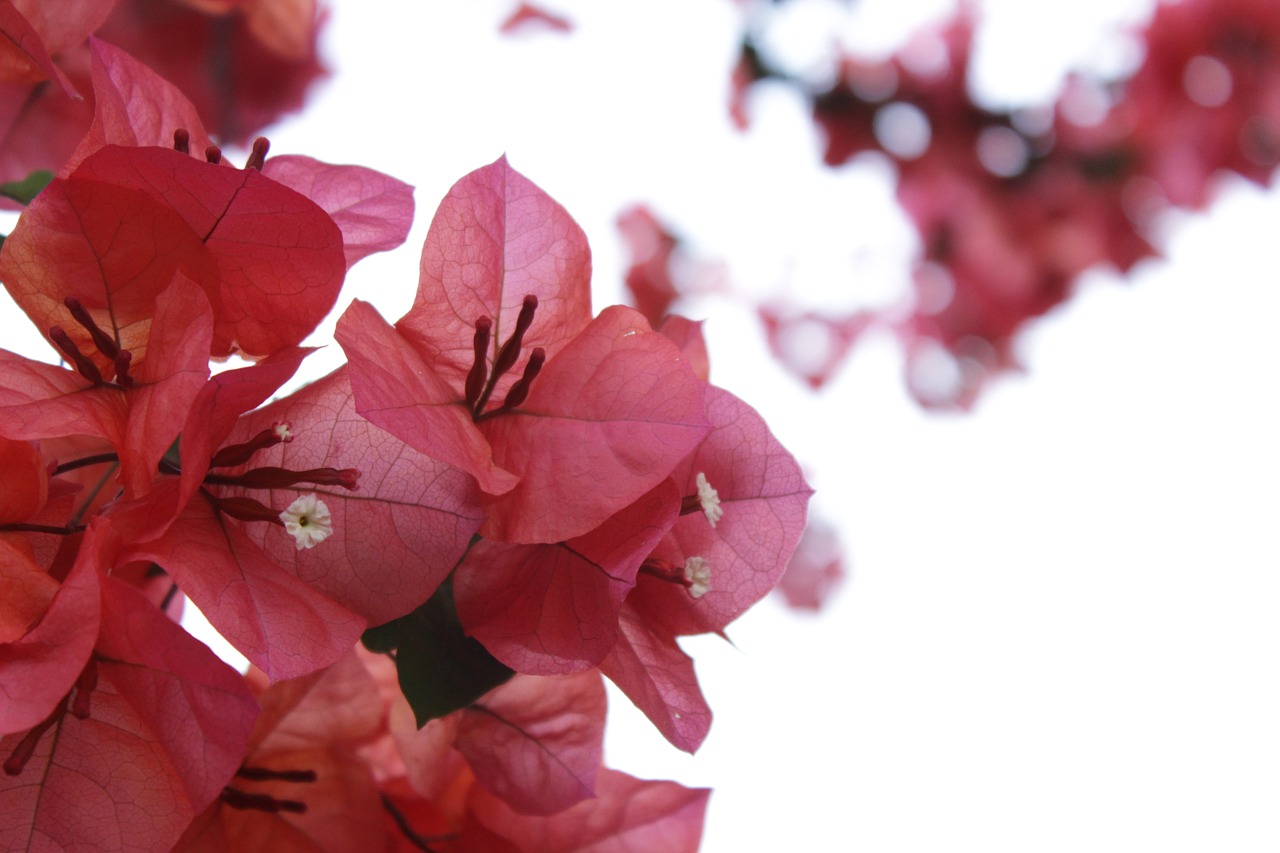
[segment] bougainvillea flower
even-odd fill
[[[455,573],[454,590],[459,618],[467,633],[481,642],[497,659],[519,672],[543,675],[560,675],[597,665],[616,641],[618,614],[623,601],[634,586],[641,564],[676,521],[682,498],[674,483],[667,480],[587,534],[556,544],[514,545],[486,540],[475,543]]]
[[[507,849],[516,853],[556,853],[568,850],[661,850],[670,853],[693,853],[699,848],[710,789],[688,789],[674,782],[641,780],[607,768],[601,771],[596,787],[596,797],[552,816],[538,817],[521,815],[499,797],[478,786],[473,789],[467,804],[468,811],[481,828],[509,845]],[[480,851],[499,849],[493,841],[486,840],[465,849]]]
[[[357,751],[380,732],[382,708],[376,685],[353,651],[325,671],[271,685],[258,695],[263,709],[254,727],[243,761],[217,798],[186,830],[174,851],[269,850],[285,853],[319,850],[386,850],[389,841],[372,769]],[[250,683],[262,690],[261,680],[250,676]]]
[[[264,489],[233,485],[239,476],[255,468],[304,471],[329,467],[359,470],[359,489],[320,485],[307,494],[317,494],[332,514],[333,533],[313,548],[300,550],[278,527],[268,524],[245,524],[246,534],[278,565],[377,625],[408,613],[428,599],[461,557],[483,518],[473,480],[460,471],[425,456],[357,416],[345,367],[239,419],[222,444],[245,446],[277,425],[287,424],[292,438],[255,452],[248,462],[217,468],[218,478],[228,484],[205,483],[204,488],[220,498],[245,497],[282,510],[299,494],[296,489]]]
[[[356,488],[359,474],[352,469],[291,470],[251,464],[237,476],[212,473],[229,459],[247,463],[260,445],[256,443],[225,444],[241,413],[254,409],[290,377],[307,350],[279,354],[251,366],[212,376],[190,407],[182,431],[177,469],[167,460],[162,470],[172,475],[160,477],[145,498],[111,507],[108,515],[125,540],[127,559],[149,561],[162,567],[228,641],[272,678],[296,677],[331,664],[345,654],[366,626],[366,620],[309,582],[291,573],[298,564],[277,562],[257,544],[247,529],[265,523],[292,552],[295,540],[285,532],[279,513],[301,492],[321,483]],[[287,487],[291,495],[280,507],[265,507],[259,501],[224,500],[221,486],[239,484]],[[328,582],[351,584],[349,573]]]
[[[98,575],[93,553],[84,552],[61,583],[15,544],[0,539],[0,589],[4,603],[0,607],[0,734],[27,731],[41,722],[66,695],[87,662],[98,635],[100,615]]]
[[[25,212],[0,254],[0,272],[18,304],[39,328],[49,328],[51,307],[74,295],[94,316],[108,313],[117,330],[146,329],[151,301],[179,270],[201,286],[213,307],[214,335],[210,355],[220,358],[237,352],[256,358],[297,343],[310,332],[334,304],[345,272],[341,233],[328,214],[304,196],[263,176],[256,168],[236,169],[202,161],[171,149],[106,146],[85,159],[67,179],[55,179]],[[120,340],[121,348],[134,349],[131,340]]]
[[[110,442],[120,457],[120,479],[129,498],[147,492],[161,457],[177,437],[183,418],[208,377],[208,348],[213,326],[208,304],[201,289],[179,274],[155,299],[142,326],[147,338],[142,346],[124,347],[117,342],[134,338],[117,327],[108,332],[95,325],[92,315],[78,303],[60,306],[62,316],[47,328],[64,356],[76,369],[47,364],[0,350],[0,433],[16,439],[34,439],[76,435],[98,436]],[[78,346],[70,330],[75,329],[86,345]]]
[[[164,849],[172,845],[189,822],[218,795],[239,764],[258,708],[239,675],[132,589],[114,577],[101,576],[101,627],[92,655],[65,697],[41,723],[24,734],[12,734],[0,740],[6,773],[0,777],[0,843],[5,849],[90,848],[105,850]],[[92,545],[94,573],[114,565],[106,550]],[[91,530],[86,543],[98,535]]]
[[[719,632],[778,584],[805,528],[807,503],[812,492],[794,458],[780,445],[754,410],[728,392],[710,386],[707,397],[712,431],[672,474],[682,493],[697,499],[701,480],[714,487],[722,517],[712,526],[708,511],[683,513],[643,565],[620,614],[618,639],[599,666],[642,711],[675,746],[691,752],[702,742],[710,723],[710,712],[698,688],[690,659],[677,647],[675,636]]]
[[[588,532],[656,486],[707,431],[702,409],[702,385],[671,341],[654,332],[637,312],[616,305],[588,322],[589,255],[580,230],[562,208],[501,160],[462,179],[450,192],[434,218],[424,247],[419,291],[412,310],[392,329],[369,305],[356,301],[340,320],[336,334],[350,361],[358,412],[420,451],[471,473],[487,496],[485,537],[516,543],[560,542]]]

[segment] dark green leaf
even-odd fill
[[[0,195],[14,200],[24,205],[29,204],[36,195],[45,188],[54,177],[54,173],[47,170],[37,170],[21,180],[8,182],[0,184]]]
[[[373,652],[388,653],[394,650],[400,688],[413,709],[419,728],[429,721],[469,706],[486,693],[510,679],[514,672],[494,658],[479,642],[465,634],[457,617],[451,579],[441,585],[431,599],[410,614],[366,631],[362,638],[364,645]]]

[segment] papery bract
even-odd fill
[[[0,438],[0,470],[5,472],[0,482],[0,525],[23,521],[41,509],[45,504],[49,494],[49,477],[42,458],[35,445],[27,441],[16,441]]]
[[[91,38],[88,45],[91,54],[94,107],[93,120],[84,138],[59,173],[65,178],[88,156],[107,145],[171,147],[174,142],[174,132],[179,129],[187,131],[191,150],[203,152],[211,142],[197,111],[179,90],[148,67],[124,51],[99,39]]]
[[[558,676],[598,664],[616,640],[618,611],[633,586],[640,565],[676,521],[681,496],[673,483],[666,480],[637,501],[614,515],[593,531],[562,543],[543,545],[512,545],[484,540],[473,546],[456,572],[454,586],[459,618],[469,634],[480,640],[496,658],[519,672]]]
[[[46,332],[64,297],[75,296],[94,314],[111,306],[110,324],[125,334],[120,346],[129,350],[140,333],[127,331],[149,320],[149,301],[180,270],[203,287],[213,308],[215,324],[211,356],[222,357],[237,351],[256,358],[297,343],[313,329],[335,302],[345,271],[341,234],[329,216],[312,201],[251,169],[239,170],[200,161],[170,149],[106,146],[85,159],[69,177],[55,180],[28,209],[0,254],[0,274],[19,305]]]
[[[697,850],[701,839],[704,815],[710,793],[709,789],[688,789],[674,782],[642,781],[617,771],[604,769],[598,778],[596,797],[550,817],[520,816],[499,798],[474,787],[467,807],[483,828],[510,842],[519,853],[626,853],[639,850],[660,850],[666,853],[690,853]]]
[[[804,529],[808,499],[812,493],[796,461],[776,439],[756,411],[728,392],[713,386],[707,392],[707,416],[714,427],[707,437],[673,475],[685,494],[696,494],[696,477],[700,473],[718,490],[723,517],[714,528],[701,513],[681,516],[654,555],[682,566],[688,557],[701,557],[711,565],[710,590],[698,599],[691,598],[682,587],[641,574],[629,601],[656,631],[677,635],[719,631],[777,585]]]
[[[269,157],[262,169],[263,174],[309,198],[327,212],[342,232],[347,269],[367,255],[392,249],[404,242],[411,227],[414,209],[412,187],[385,174],[359,166],[335,166],[298,155]]]
[[[367,621],[279,566],[247,535],[240,523],[221,514],[204,494],[193,497],[163,535],[149,542],[136,544],[128,551],[130,559],[151,560],[166,570],[227,640],[273,679],[298,677],[337,661],[357,640]],[[170,482],[154,490],[156,500],[175,500],[177,483]]]
[[[264,709],[255,726],[241,770],[228,782],[228,791],[193,822],[174,849],[186,853],[198,851],[252,850],[292,851],[385,849],[386,840],[381,807],[370,767],[357,756],[357,749],[378,733],[381,707],[375,684],[353,652],[323,672],[273,684],[259,697]]]
[[[573,29],[573,24],[569,19],[552,13],[542,8],[526,2],[521,2],[502,23],[499,29],[502,34],[507,35],[530,33],[538,31],[567,33]]]
[[[556,543],[586,533],[657,485],[707,430],[702,415],[702,385],[674,347],[632,310],[616,306],[587,322],[589,258],[580,230],[557,204],[501,160],[462,179],[447,196],[433,220],[423,252],[422,275],[415,305],[393,330],[369,306],[355,301],[339,321],[336,336],[349,356],[358,412],[420,451],[471,473],[487,495],[484,537],[519,543]],[[520,317],[530,320],[519,349],[538,348],[547,359],[520,404],[483,411],[477,390],[468,390],[468,377],[476,369],[496,404],[522,374],[522,351],[497,379],[494,368]],[[477,345],[484,351],[477,365]]]
[[[598,673],[591,672],[555,679],[517,676],[462,712],[454,745],[466,757],[481,784],[521,814],[551,815],[594,795],[594,784],[601,766],[606,699],[603,683]]]
[[[236,673],[150,605],[139,593],[109,577],[102,588],[103,626],[92,664],[97,670],[96,685],[53,723],[54,731],[45,733],[19,773],[0,777],[0,845],[6,849],[73,848],[123,851],[169,847],[198,812],[216,797],[239,763],[258,707]],[[17,734],[0,740],[0,753],[10,754],[19,740]]]
[[[660,636],[646,625],[643,616],[625,603],[619,617],[619,637],[599,668],[649,719],[674,746],[689,753],[696,751],[706,737],[712,721],[712,713],[699,687],[691,658],[682,651],[672,636]]]
[[[402,616],[427,600],[462,555],[482,520],[473,481],[457,470],[426,457],[356,415],[345,368],[243,417],[226,439],[227,445],[244,441],[277,423],[289,423],[293,440],[256,453],[248,465],[218,470],[220,475],[233,477],[243,469],[268,465],[298,471],[328,467],[354,468],[360,472],[360,487],[356,492],[329,486],[316,489],[334,515],[335,533],[314,549],[300,551],[275,528],[265,525],[246,526],[246,534],[274,561],[316,589],[357,612],[374,625]],[[285,503],[271,491],[213,488],[216,495],[245,493],[273,507]]]
[[[180,275],[154,300],[146,345],[133,349],[127,383],[93,382],[75,371],[28,359],[0,350],[0,432],[14,438],[34,439],[77,435],[98,436],[110,442],[121,458],[121,480],[129,497],[141,496],[149,487],[159,460],[177,436],[180,424],[208,375],[208,349],[212,328],[208,303],[200,289]]]
[[[489,516],[480,534],[510,542],[555,542],[586,533],[657,485],[706,433],[702,404],[704,386],[668,339],[652,331],[637,311],[614,305],[600,314],[539,375],[526,402],[516,411],[481,424],[500,466],[521,476],[515,488],[486,500]]]
[[[591,320],[590,293],[591,259],[585,235],[563,207],[508,164],[505,157],[460,179],[441,202],[433,218],[421,255],[419,285],[412,308],[395,326],[418,350],[450,388],[461,390],[474,360],[472,341],[476,320],[488,316],[493,324],[490,360],[514,326],[527,294],[538,297],[536,321],[523,338],[526,350],[541,346],[550,360]],[[517,369],[500,381],[495,394],[499,400],[519,373]]]
[[[100,37],[125,49],[184,92],[220,139],[233,144],[245,144],[260,128],[301,107],[309,87],[325,73],[316,52],[316,39],[324,16],[318,14],[314,0],[242,0],[229,4],[197,3],[169,0],[117,0],[112,14],[98,31]]]
[[[4,588],[7,609],[15,607],[27,621],[20,631],[6,617],[0,644],[0,733],[7,734],[29,730],[46,718],[58,702],[62,701],[85,665],[98,636],[100,618],[99,581],[94,543],[84,546],[80,556],[60,586],[17,547],[0,542],[0,587]],[[52,591],[46,606],[32,617],[33,598],[44,598]],[[22,585],[28,589],[26,603],[18,602],[12,585]]]

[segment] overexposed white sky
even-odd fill
[[[766,601],[728,630],[735,647],[711,637],[687,641],[717,721],[698,756],[680,755],[616,692],[611,695],[607,762],[634,775],[714,787],[703,849],[709,853],[764,850],[889,851],[1273,850],[1280,846],[1280,727],[1280,549],[1276,542],[1280,461],[1274,320],[1280,313],[1273,235],[1280,233],[1280,197],[1228,179],[1209,214],[1171,217],[1158,235],[1169,259],[1142,265],[1128,278],[1088,275],[1076,300],[1035,325],[1021,342],[1026,373],[997,382],[969,416],[924,415],[905,395],[895,346],[874,335],[821,395],[804,390],[771,361],[751,312],[732,300],[711,296],[693,304],[711,339],[713,379],[757,406],[812,473],[815,511],[840,525],[855,571],[820,618],[800,617]],[[585,228],[595,254],[597,307],[621,299],[622,248],[612,220],[627,203],[646,201],[708,255],[726,258],[734,285],[760,297],[784,292],[815,305],[888,300],[905,285],[912,238],[883,175],[860,167],[826,170],[804,109],[780,90],[762,93],[750,134],[733,132],[724,106],[736,43],[736,6],[726,0],[546,1],[578,24],[573,34],[504,39],[495,30],[515,2],[372,4],[335,0],[326,42],[335,72],[304,114],[271,133],[274,151],[375,167],[416,185],[418,216],[408,246],[355,267],[343,298],[367,298],[394,320],[408,308],[416,285],[418,251],[435,205],[455,179],[501,155],[558,199]],[[977,62],[982,97],[998,104],[1050,95],[1068,65],[1120,68],[1133,57],[1106,26],[1141,19],[1149,3],[988,1]],[[950,3],[860,0],[848,39],[880,52]],[[788,24],[798,45],[814,36],[800,17]],[[833,13],[817,2],[800,14],[827,21]],[[342,360],[331,346],[311,376]]]

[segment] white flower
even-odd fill
[[[286,421],[272,423],[272,430],[281,442],[289,443],[293,437],[290,423]]]
[[[313,492],[299,497],[285,510],[279,514],[287,532],[295,537],[297,550],[308,549],[330,536],[333,532],[332,519],[330,511],[323,501],[319,500]]]
[[[684,567],[684,577],[687,584],[687,590],[690,596],[696,599],[702,597],[710,588],[711,573],[709,563],[703,558],[695,556],[688,559]]]
[[[723,515],[717,490],[711,487],[704,473],[699,472],[696,477],[697,494],[703,510],[710,524],[714,528]]]

